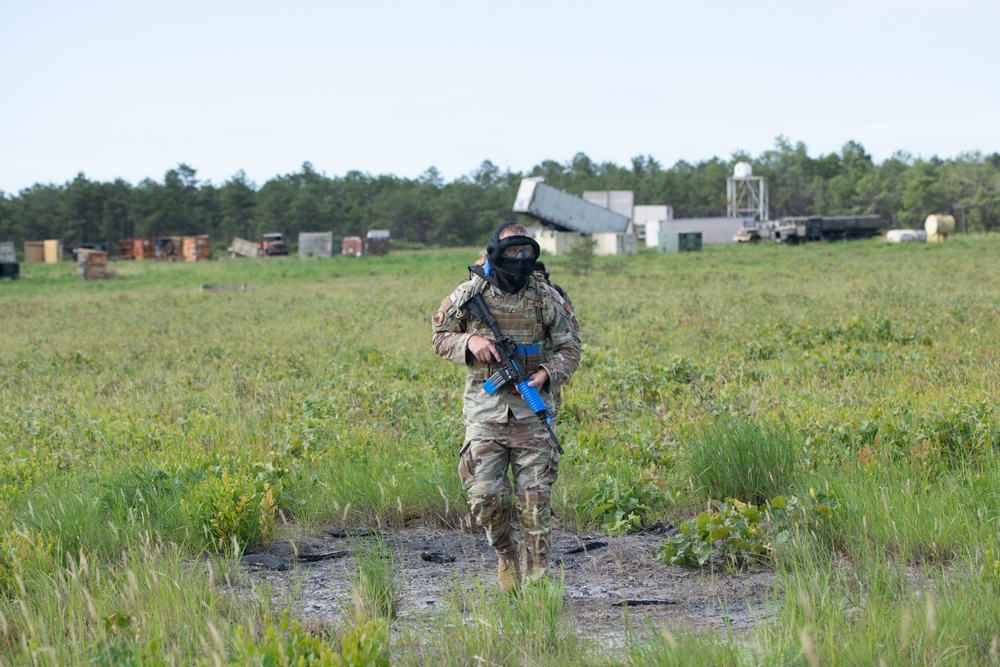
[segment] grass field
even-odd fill
[[[577,275],[564,257],[546,259],[553,277],[571,296],[582,327],[584,362],[566,391],[558,428],[566,450],[553,502],[564,526],[614,534],[662,520],[691,528],[663,558],[689,564],[712,552],[737,569],[752,557],[776,570],[775,619],[746,635],[724,637],[672,628],[645,634],[613,656],[560,625],[560,590],[555,582],[512,604],[482,587],[456,592],[456,618],[442,617],[442,631],[419,639],[394,632],[383,600],[396,586],[377,553],[361,556],[353,609],[337,627],[303,630],[269,594],[232,595],[238,553],[280,535],[316,532],[329,525],[456,525],[465,512],[457,475],[463,369],[433,356],[429,316],[462,279],[477,249],[405,252],[374,258],[223,260],[197,264],[117,263],[113,280],[84,283],[69,265],[22,267],[23,280],[0,283],[0,664],[81,665],[298,664],[419,664],[434,656],[446,664],[556,664],[985,664],[1000,662],[1000,412],[1000,271],[1000,237],[958,237],[945,244],[891,246],[875,241],[801,246],[709,247],[697,254],[597,259],[589,275]],[[243,285],[247,291],[200,291],[200,285]],[[490,619],[479,626],[461,626],[461,615]]]

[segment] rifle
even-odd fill
[[[483,390],[492,397],[508,381],[513,381],[530,409],[542,422],[560,454],[564,453],[551,423],[552,419],[537,389],[529,385],[530,378],[517,353],[519,347],[515,341],[501,332],[495,319],[480,293],[476,293],[473,297],[460,306],[460,310],[467,310],[475,319],[491,328],[496,340],[494,344],[501,358],[500,367],[483,385]]]

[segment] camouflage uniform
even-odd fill
[[[483,382],[496,371],[496,365],[479,362],[468,350],[468,340],[475,334],[494,341],[492,331],[458,308],[478,291],[482,293],[502,332],[517,342],[529,375],[544,367],[550,379],[538,392],[550,411],[556,413],[552,390],[564,384],[580,365],[581,347],[577,320],[560,295],[550,285],[531,276],[522,291],[511,295],[477,276],[461,285],[444,301],[433,319],[433,348],[440,357],[469,366],[464,395],[465,442],[460,454],[459,475],[469,498],[470,512],[486,530],[488,540],[502,558],[518,555],[517,562],[526,565],[525,578],[534,579],[544,575],[547,567],[551,526],[550,492],[558,473],[558,454],[539,419],[533,414],[511,381],[491,397],[482,389]],[[512,487],[507,475],[508,465],[512,469],[517,511],[511,505]]]

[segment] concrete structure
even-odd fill
[[[594,255],[607,255],[630,256],[637,253],[637,239],[635,235],[630,233],[601,233],[591,235],[596,243],[594,250]]]
[[[659,230],[660,222],[674,218],[672,206],[664,205],[642,205],[633,207],[632,219],[636,234],[640,241],[644,241],[647,247],[657,247],[657,235]],[[652,232],[652,239],[649,237]]]
[[[524,178],[521,182],[512,210],[533,218],[558,231],[586,234],[605,233],[621,233],[629,230],[630,218],[586,201],[545,184],[541,178]]]
[[[583,236],[576,232],[570,232],[558,231],[550,229],[543,229],[534,236],[542,252],[553,255],[565,255]]]
[[[0,242],[0,262],[16,262],[16,257],[14,242]]]
[[[737,218],[720,217],[718,218],[697,218],[675,219],[661,223],[659,232],[668,231],[684,231],[701,232],[703,245],[721,244],[733,242],[733,238],[744,223],[743,219]]]

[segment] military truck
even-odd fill
[[[276,232],[262,234],[258,242],[253,242],[236,236],[227,251],[231,257],[245,257],[284,256],[289,254],[289,248],[283,233]]]
[[[774,226],[772,235],[775,242],[793,245],[803,242],[821,240],[844,240],[870,238],[879,234],[882,227],[881,217],[877,215],[827,215],[820,216],[786,217],[779,220]]]
[[[734,242],[749,243],[757,243],[763,240],[772,238],[773,221],[766,221],[746,220],[733,238]]]

